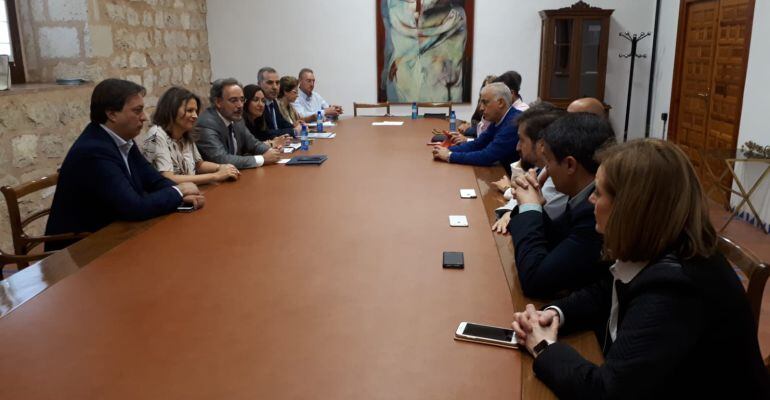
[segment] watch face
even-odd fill
[[[545,340],[541,340],[538,344],[534,346],[533,350],[536,356],[537,355],[538,355],[550,345],[548,341],[544,339]]]

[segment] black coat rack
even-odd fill
[[[651,36],[651,32],[642,33],[638,35],[636,34],[631,35],[629,32],[623,32],[618,35],[632,42],[631,43],[631,52],[628,54],[619,54],[619,57],[624,58],[631,58],[626,108],[624,130],[624,142],[627,142],[630,109],[632,90],[635,61],[636,58],[646,58],[647,54],[637,55],[637,43],[646,37]]]

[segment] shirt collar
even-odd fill
[[[573,197],[568,201],[570,208],[573,208],[585,200],[594,191],[595,187],[595,181],[593,181],[582,189],[578,194]]]
[[[509,108],[500,120],[500,121],[494,124],[495,127],[499,126],[505,120],[507,116],[511,111],[512,108],[513,110],[513,107],[509,107]]]
[[[110,129],[104,124],[99,125],[108,133],[115,143],[116,145],[122,152],[126,153],[130,150],[134,143],[133,140],[125,140]]]
[[[627,284],[636,277],[638,273],[649,263],[645,261],[639,262],[634,262],[618,260],[609,269],[615,279],[620,280],[622,283]]]
[[[305,94],[305,92],[300,89],[299,90],[300,97],[307,101],[310,101],[313,96],[314,92],[311,92],[309,95]]]
[[[220,117],[223,122],[225,126],[225,127],[229,127],[233,122],[228,120],[217,110],[217,113],[219,117]]]

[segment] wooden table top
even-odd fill
[[[522,384],[532,374],[518,351],[452,340],[459,321],[472,321],[508,327],[515,299],[490,227],[487,202],[491,194],[475,199],[459,199],[459,188],[481,189],[478,171],[496,174],[493,169],[477,169],[434,162],[425,143],[434,128],[447,124],[437,119],[405,120],[404,127],[371,126],[372,118],[340,120],[332,140],[316,140],[309,153],[330,156],[322,166],[272,166],[244,171],[241,181],[208,188],[206,208],[189,214],[177,214],[138,224],[116,223],[5,281],[6,295],[0,302],[6,310],[19,307],[0,319],[0,398],[299,398],[510,399],[522,397]],[[464,251],[465,270],[446,270],[441,267],[442,251]],[[448,214],[468,215],[469,228],[449,228]],[[37,296],[16,296],[20,292],[34,293],[33,276],[49,288]]]

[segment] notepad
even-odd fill
[[[381,121],[379,122],[374,122],[373,121],[372,126],[399,126],[403,125],[403,121]]]

